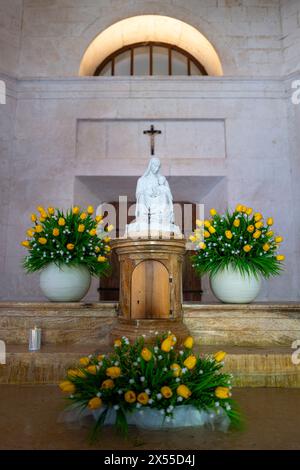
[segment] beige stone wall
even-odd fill
[[[19,56],[20,48],[20,42],[22,18],[22,14],[23,0],[1,0],[0,3],[0,72],[1,72],[15,76],[18,71]]]
[[[283,43],[284,65],[284,74],[300,71],[300,56],[299,52],[300,48],[300,2],[297,0],[281,0],[280,5],[283,38],[282,45]]]
[[[282,65],[281,28],[279,0],[165,0],[161,1],[137,0],[126,1],[122,0],[58,0],[54,1],[24,0],[24,6],[20,71],[21,76],[77,76],[81,57],[94,37],[110,25],[126,17],[144,14],[160,14],[180,19],[197,28],[213,44],[220,56],[225,75],[262,76],[278,75]]]

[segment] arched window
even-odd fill
[[[164,42],[142,42],[129,45],[117,50],[102,61],[97,68],[94,74],[96,76],[149,76],[156,75],[160,76],[173,75],[195,76],[208,75],[203,65],[188,52],[177,46],[165,43]]]

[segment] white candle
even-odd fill
[[[36,325],[34,328],[30,330],[29,335],[29,351],[36,351],[40,349],[41,345],[41,328],[37,328]]]

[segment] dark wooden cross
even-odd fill
[[[155,130],[154,126],[152,125],[151,125],[149,130],[144,130],[143,133],[150,136],[151,154],[152,155],[154,155],[155,145],[155,135],[161,134],[163,132],[159,130]]]

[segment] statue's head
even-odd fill
[[[150,169],[152,173],[157,174],[159,172],[161,164],[159,159],[155,157],[150,160]]]

